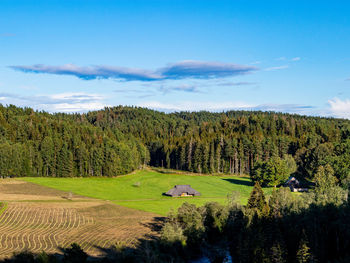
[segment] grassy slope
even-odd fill
[[[120,205],[141,210],[157,213],[165,216],[171,208],[176,209],[185,201],[198,205],[202,205],[211,201],[216,201],[223,204],[227,199],[227,194],[233,191],[239,191],[241,195],[241,202],[246,203],[253,185],[248,178],[244,178],[233,176],[205,176],[177,174],[165,174],[154,171],[144,170],[132,174],[115,178],[20,178],[26,181],[35,183],[61,190],[68,191],[85,196],[107,200],[110,200]],[[199,197],[173,198],[161,195],[177,184],[189,184],[195,189],[203,194]],[[132,186],[137,182],[141,183],[139,187]],[[271,189],[266,189],[267,194],[271,192]]]

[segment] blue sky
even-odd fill
[[[350,1],[219,1],[192,0],[180,1],[117,1],[97,0],[71,1],[59,0],[33,1],[0,0],[0,103],[31,107],[51,112],[80,112],[118,105],[137,105],[166,111],[199,110],[221,111],[231,109],[260,110],[271,110],[302,114],[350,118]]]

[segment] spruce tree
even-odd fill
[[[301,239],[297,253],[297,262],[300,263],[307,263],[311,262],[311,256],[310,249],[306,240],[304,239],[305,238]]]
[[[247,204],[247,208],[250,209],[255,210],[260,213],[264,212],[266,209],[267,205],[263,190],[262,189],[259,182],[257,181],[255,184],[253,189],[251,193]]]
[[[66,144],[64,144],[61,149],[59,153],[58,159],[57,164],[58,162],[58,167],[57,169],[59,178],[60,177],[69,177],[73,176],[73,157],[72,153],[68,150],[68,148]]]

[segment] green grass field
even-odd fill
[[[156,213],[161,215],[165,215],[172,209],[177,209],[182,203],[187,202],[200,205],[213,201],[223,204],[227,202],[227,195],[234,191],[240,192],[241,202],[246,203],[253,186],[252,182],[248,178],[233,176],[214,176],[175,174],[160,173],[152,170],[137,171],[133,174],[112,178],[45,178],[41,177],[21,178],[22,180],[65,191],[70,191],[77,194],[89,197],[112,201],[116,204],[145,211]],[[189,184],[203,195],[199,197],[192,197],[174,198],[161,195],[177,184]],[[272,189],[265,189],[266,194],[270,194]]]

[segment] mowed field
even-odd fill
[[[144,211],[155,213],[161,215],[166,215],[172,209],[176,210],[183,202],[187,202],[199,205],[214,201],[223,204],[227,202],[227,195],[235,191],[239,192],[241,203],[246,203],[253,186],[253,184],[248,177],[228,176],[194,175],[182,174],[162,173],[151,170],[142,170],[131,174],[114,178],[23,178],[22,180],[65,191],[70,191],[76,194],[88,197],[108,200],[119,205]],[[190,197],[174,198],[162,195],[177,184],[188,184],[201,193],[201,197]],[[267,194],[271,193],[271,189],[264,189]]]
[[[131,245],[147,235],[155,235],[151,226],[157,222],[153,221],[157,215],[120,206],[110,202],[76,195],[31,183],[13,179],[1,179],[0,184],[0,198],[2,205],[0,212],[0,258],[10,256],[15,252],[26,250],[37,252],[45,251],[52,253],[62,253],[61,248],[66,248],[73,242],[80,244],[82,248],[92,256],[104,255],[104,248],[109,248],[117,243]]]

